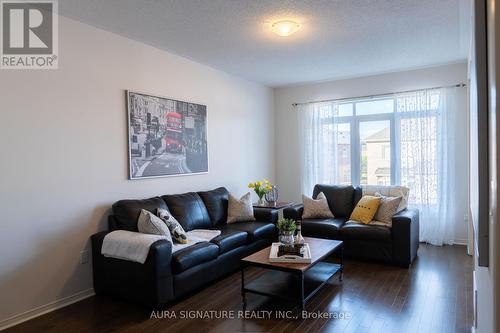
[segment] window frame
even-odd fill
[[[390,164],[391,174],[391,184],[395,184],[397,182],[395,172],[396,167],[395,163],[396,159],[395,143],[395,121],[396,105],[394,97],[389,96],[387,97],[353,100],[341,104],[352,104],[353,115],[349,116],[334,116],[335,120],[332,118],[322,120],[327,123],[333,123],[337,124],[346,123],[350,124],[350,156],[351,184],[359,186],[361,182],[361,149],[359,128],[361,122],[380,121],[389,121],[390,127],[390,148],[391,160]],[[356,104],[358,103],[379,100],[390,100],[394,100],[392,112],[366,115],[356,115]]]
[[[416,112],[397,112],[396,97],[392,95],[385,96],[350,100],[338,104],[352,104],[352,115],[348,116],[337,116],[324,118],[321,125],[330,124],[338,124],[347,123],[350,127],[350,159],[351,181],[351,185],[359,186],[361,182],[361,148],[359,128],[361,122],[380,121],[389,121],[390,131],[390,185],[401,184],[401,176],[397,161],[401,159],[401,145],[397,144],[400,140],[398,129],[400,127],[402,119],[415,118],[419,118],[424,114],[427,116],[438,116],[438,110],[424,110]],[[379,100],[393,100],[393,108],[391,112],[365,115],[357,115],[356,109],[357,103],[362,103]]]

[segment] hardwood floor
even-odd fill
[[[346,332],[469,332],[472,325],[472,258],[466,255],[466,248],[462,246],[435,247],[421,244],[418,257],[410,269],[346,260],[343,283],[334,277],[307,305],[306,310],[310,313],[319,312],[348,315],[343,319],[314,318],[302,319],[283,319],[266,317],[264,312],[252,312],[265,318],[238,318],[238,311],[242,310],[240,291],[240,273],[235,273],[190,297],[166,309],[171,316],[174,312],[178,318],[164,319],[150,319],[151,312],[105,297],[96,296],[8,329],[7,332],[147,332]],[[248,310],[263,311],[278,309],[287,314],[292,305],[271,300],[261,296],[248,294]],[[218,315],[234,313],[235,319],[180,319],[181,315],[187,315],[191,310],[206,311],[216,310]],[[244,276],[249,281],[262,271],[250,268]]]

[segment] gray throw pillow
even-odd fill
[[[183,228],[180,224],[170,213],[170,212],[164,209],[158,208],[157,213],[158,217],[162,220],[167,227],[171,234],[173,238],[177,243],[186,244],[188,241],[187,235]]]
[[[244,221],[255,221],[255,220],[251,198],[251,194],[252,193],[248,192],[239,199],[230,193],[228,199],[228,214],[227,223],[239,222]]]
[[[373,195],[381,198],[380,204],[371,224],[380,224],[385,225],[391,227],[392,225],[392,217],[398,212],[398,208],[403,198],[400,196],[396,197],[384,196],[377,192]]]
[[[140,214],[138,220],[137,226],[140,233],[157,235],[166,236],[167,240],[172,241],[171,235],[170,231],[163,221],[158,217],[152,213],[146,210],[142,209]]]
[[[323,192],[320,192],[315,199],[309,197],[305,195],[302,195],[304,209],[303,210],[302,218],[334,218],[334,216],[330,209],[328,205],[327,199]]]

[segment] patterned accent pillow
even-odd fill
[[[230,193],[228,197],[228,214],[227,223],[231,223],[241,221],[255,221],[252,203],[251,198],[251,194],[252,193],[248,192],[239,199]]]
[[[305,195],[302,195],[303,205],[304,209],[303,211],[302,218],[334,218],[334,216],[330,209],[328,205],[327,199],[323,192],[320,192],[315,199],[309,197]]]
[[[376,213],[381,201],[381,197],[369,196],[363,196],[358,203],[351,214],[349,219],[360,223],[369,224],[373,219]]]
[[[170,213],[170,212],[164,209],[158,208],[157,211],[157,215],[164,223],[168,228],[173,238],[177,243],[186,244],[188,240],[186,233],[183,228],[180,224]]]
[[[392,225],[392,218],[397,212],[400,204],[402,200],[402,196],[394,197],[386,196],[379,194],[381,193],[376,192],[374,197],[380,197],[381,199],[379,207],[376,214],[374,218],[373,224],[378,224],[375,222],[379,222],[384,225],[391,227]]]
[[[167,240],[172,241],[171,235],[169,229],[161,219],[152,213],[146,210],[142,209],[140,214],[138,218],[138,224],[137,222],[138,230],[140,233],[157,235],[166,236]]]
[[[362,185],[362,195],[368,195],[375,196],[375,192],[385,196],[392,197],[403,197],[396,212],[397,213],[403,210],[407,207],[408,203],[409,192],[409,188],[404,186],[390,185]]]

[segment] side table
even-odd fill
[[[254,203],[253,202],[253,207],[256,208],[263,208],[267,209],[278,210],[278,214],[280,219],[283,218],[283,209],[291,206],[295,203],[291,202],[277,201],[279,202],[274,203],[274,204],[266,202],[264,204]]]

